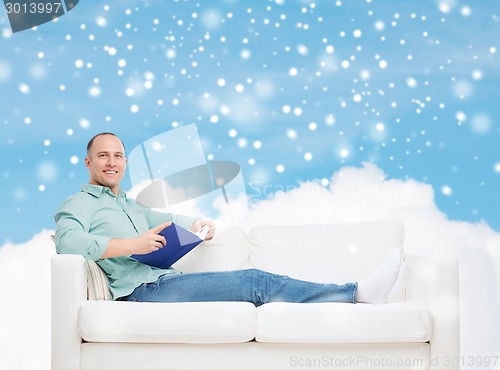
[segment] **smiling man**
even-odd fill
[[[85,159],[85,164],[89,171],[89,184],[105,186],[109,187],[114,194],[118,196],[119,187],[124,175],[127,163],[124,151],[124,146],[120,139],[113,134],[109,133],[103,133],[92,138],[87,145],[87,156]]]
[[[349,302],[384,303],[398,275],[400,260],[399,250],[395,250],[378,271],[359,283],[333,284],[321,284],[299,280],[254,269],[218,272],[207,272],[183,274],[172,268],[162,269],[143,264],[129,256],[133,254],[147,254],[165,246],[169,242],[159,232],[173,222],[197,232],[203,226],[210,227],[206,239],[212,239],[216,227],[211,221],[153,211],[136,203],[133,199],[128,198],[120,185],[125,173],[127,163],[124,146],[120,139],[111,133],[101,133],[92,138],[88,144],[85,164],[89,172],[89,183],[82,186],[80,192],[68,198],[56,212],[56,248],[58,253],[79,254],[98,263],[109,278],[111,292],[115,300],[172,302],[201,301],[246,301],[259,305],[272,301],[303,302]]]
[[[59,253],[79,254],[98,263],[110,279],[110,288],[115,299],[129,294],[140,284],[156,281],[160,276],[170,273],[177,273],[174,269],[164,270],[156,269],[136,261],[129,257],[132,254],[146,254],[157,250],[166,244],[165,238],[157,233],[173,222],[197,232],[204,224],[210,227],[206,238],[211,240],[215,231],[215,225],[209,220],[198,220],[192,217],[156,212],[137,204],[134,200],[127,197],[120,185],[125,173],[127,165],[124,145],[118,137],[111,133],[99,133],[88,142],[85,164],[89,172],[89,183],[82,186],[81,191],[67,199],[55,213],[56,229],[56,248]]]

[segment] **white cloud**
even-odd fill
[[[247,227],[267,223],[317,223],[388,219],[400,219],[405,225],[406,235],[405,248],[409,251],[422,251],[451,253],[458,256],[460,262],[461,326],[462,355],[466,356],[480,354],[499,355],[500,341],[496,335],[500,327],[500,322],[498,318],[500,289],[500,234],[484,223],[475,224],[450,220],[436,206],[432,187],[419,181],[388,179],[382,170],[371,164],[365,164],[362,168],[344,167],[331,177],[329,188],[322,186],[319,180],[305,183],[298,187],[286,187],[275,193],[270,188],[262,188],[267,199],[260,201],[252,199],[252,209],[242,226]],[[0,310],[0,368],[16,370],[49,369],[50,353],[50,257],[54,252],[54,246],[49,237],[50,231],[44,230],[27,243],[20,245],[6,245],[0,248],[0,280],[2,296],[9,298],[2,300]],[[199,205],[189,203],[183,211],[199,212]],[[216,207],[224,208],[220,202],[215,202]]]
[[[248,213],[248,201],[246,193],[239,193],[237,194],[229,194],[228,198],[228,202],[226,202],[225,198],[222,194],[214,199],[212,206],[217,212],[217,217],[214,221],[218,227],[222,227],[226,226],[229,227],[239,223],[242,219],[243,220]]]
[[[45,230],[34,236],[28,243],[18,245],[8,244],[0,247],[0,289],[2,296],[2,302],[0,306],[0,369],[19,370],[50,370],[50,325],[51,321],[50,304],[50,258],[55,252],[54,244],[50,238],[51,231]]]

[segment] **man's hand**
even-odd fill
[[[171,225],[171,222],[167,222],[161,224],[157,226],[134,238],[134,245],[133,250],[131,254],[145,254],[150,253],[156,251],[165,246],[167,242],[164,236],[157,234],[162,230]]]
[[[205,238],[205,240],[209,240],[213,239],[215,232],[216,227],[214,223],[212,221],[208,220],[196,220],[193,224],[191,230],[192,231],[196,233],[197,232],[204,226],[208,226],[209,230]]]
[[[165,222],[153,228],[138,236],[133,238],[111,239],[106,250],[101,258],[109,258],[134,254],[147,254],[158,250],[167,244],[167,242],[163,236],[157,234],[163,229],[171,225],[171,222]]]

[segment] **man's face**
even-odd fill
[[[110,135],[102,135],[95,138],[92,146],[88,155],[85,159],[86,166],[89,170],[90,177],[89,182],[91,184],[105,186],[109,187],[113,193],[117,194],[126,169],[127,161],[125,157],[125,151],[121,142],[117,137]]]

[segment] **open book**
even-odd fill
[[[162,230],[159,234],[165,237],[167,244],[158,250],[147,254],[133,254],[131,257],[145,264],[156,267],[166,269],[190,251],[204,240],[209,230],[209,226],[204,226],[202,229],[195,233],[176,224],[172,223],[171,225]]]

